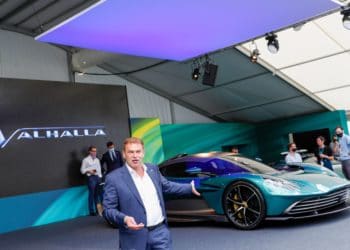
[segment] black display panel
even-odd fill
[[[130,135],[129,118],[126,89],[124,86],[116,86],[23,80],[15,79],[0,79],[0,197],[65,188],[84,184],[84,178],[80,173],[81,160],[87,155],[87,148],[91,145],[97,146],[99,158],[106,149],[105,143],[109,140],[114,141],[119,149],[123,140]]]

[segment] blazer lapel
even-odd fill
[[[126,166],[125,166],[123,175],[125,176],[124,180],[127,185],[132,193],[136,198],[140,204],[144,207],[144,205],[141,198],[139,193],[130,174]]]

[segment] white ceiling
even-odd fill
[[[336,109],[341,109],[350,110],[350,79],[348,76],[350,61],[350,30],[345,29],[342,24],[342,15],[338,12],[314,20],[307,23],[302,26],[301,30],[296,31],[292,28],[276,33],[280,44],[280,51],[276,54],[272,54],[267,50],[265,37],[257,39],[255,42],[261,54],[259,62],[265,65],[267,64],[271,70],[278,74],[284,75],[291,79],[294,83],[304,88],[314,96],[320,98]],[[248,54],[251,47],[251,42],[249,42],[237,47],[238,48]]]

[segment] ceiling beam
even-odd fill
[[[282,102],[295,99],[295,98],[304,97],[304,96],[307,97],[307,96],[301,93],[301,94],[290,97],[277,99],[275,100],[270,101],[258,104],[250,105],[242,107],[236,109],[232,109],[224,112],[216,113],[214,114],[217,115],[221,115],[230,113],[235,112],[237,112],[249,109],[260,107],[267,105],[274,104],[281,102]],[[321,105],[319,106],[323,108],[325,108],[321,106]]]
[[[4,23],[7,20],[16,15],[22,11],[26,9],[32,5],[33,5],[39,0],[27,0],[26,2],[21,4],[14,9],[9,12],[4,16],[0,18],[0,24]]]
[[[169,100],[170,101],[178,104],[193,111],[218,122],[227,122],[227,121],[208,112],[190,104],[170,95],[159,89],[150,86],[148,83],[137,78],[129,75],[120,75],[120,77],[125,79],[136,85],[152,92]],[[105,63],[105,64],[97,66],[99,67],[106,71],[115,73],[118,72],[122,72],[114,66]]]
[[[6,3],[7,2],[9,1],[7,0],[0,0],[0,5],[2,5]]]
[[[0,29],[10,31],[25,34],[23,35],[33,36],[33,33],[29,30],[17,27],[10,25],[8,25],[0,24]]]
[[[33,13],[16,23],[15,22],[14,26],[18,26],[24,23],[35,16],[38,15],[48,9],[60,1],[58,0],[56,0],[36,10],[33,10]],[[31,33],[34,34],[34,32]]]

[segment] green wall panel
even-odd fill
[[[182,153],[194,153],[214,151],[222,151],[223,147],[233,145],[239,145],[243,146],[245,155],[252,157],[260,157],[266,162],[270,162],[277,161],[280,157],[280,152],[286,150],[286,146],[289,142],[288,133],[304,132],[314,130],[327,128],[332,132],[337,125],[342,125],[347,133],[347,123],[345,111],[334,111],[302,116],[294,118],[274,121],[260,124],[234,123],[185,124],[165,124],[161,125],[159,118],[135,118],[131,119],[131,125],[132,135],[143,139],[145,143],[146,156],[145,157],[145,162],[159,163],[176,155]]]
[[[131,132],[132,136],[142,139],[144,141],[145,149],[145,153],[144,162],[147,162],[157,164],[163,161],[164,159],[163,145],[159,118],[133,118],[130,120],[131,126]]]
[[[246,144],[245,151],[246,155],[254,156],[257,154],[255,126],[253,125],[241,123],[212,123],[208,124],[179,124],[161,125],[161,128],[163,140],[163,145],[165,157],[167,159],[181,153],[193,153],[215,151],[221,151],[223,146],[242,144]]]

